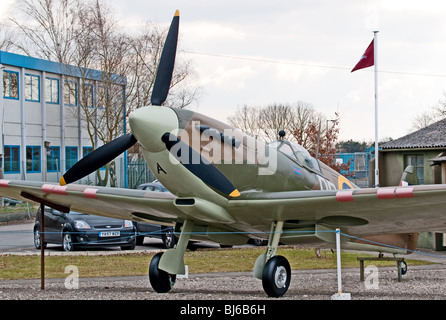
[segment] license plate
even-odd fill
[[[120,236],[120,231],[102,231],[104,232],[100,232],[99,235],[101,237],[111,237]]]

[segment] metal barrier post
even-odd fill
[[[343,293],[342,290],[341,268],[341,259],[340,238],[340,229],[336,229],[336,243],[337,263],[337,267],[338,287],[338,293],[332,296],[332,300],[351,300],[351,298],[350,293]]]
[[[45,260],[44,231],[44,214],[45,206],[42,202],[40,205],[40,237],[41,257],[41,290],[45,290]]]

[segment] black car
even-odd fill
[[[128,220],[123,220],[85,214],[77,212],[63,213],[46,206],[44,216],[44,246],[46,247],[47,243],[62,244],[65,251],[71,251],[76,248],[85,247],[93,248],[94,247],[119,246],[123,250],[134,250],[136,243],[136,229],[132,222]],[[40,224],[40,207],[35,217],[36,219],[34,229],[34,244],[37,249],[41,249]]]
[[[143,190],[161,192],[169,192],[162,184],[157,181],[159,180],[156,180],[150,183],[146,183],[142,184],[137,187],[138,190]]]
[[[145,237],[160,238],[163,242],[166,248],[173,248],[178,241],[177,237],[173,234],[173,228],[155,224],[145,223],[139,222],[135,222],[137,233],[137,237],[136,241],[137,245],[143,244]],[[156,180],[150,183],[146,183],[139,185],[137,189],[142,190],[161,192],[170,192],[161,184]]]

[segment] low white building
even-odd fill
[[[92,142],[86,131],[86,126],[79,110],[80,87],[86,88],[86,100],[90,108],[98,108],[96,97],[98,90],[101,86],[102,72],[95,70],[86,70],[76,67],[16,54],[0,51],[0,83],[4,84],[0,88],[0,152],[2,156],[2,168],[4,179],[13,180],[17,179],[39,181],[58,182],[60,178],[71,166],[88,153],[92,151]],[[122,154],[116,163],[118,186],[126,187],[126,154]],[[95,184],[95,175],[93,174],[79,183],[90,183]],[[122,90],[122,98],[125,92],[125,83],[119,85]],[[122,128],[123,134],[126,126],[124,113]]]

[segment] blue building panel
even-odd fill
[[[41,71],[68,76],[84,78],[90,80],[97,80],[99,81],[103,80],[103,73],[100,71],[92,69],[86,69],[64,64],[32,57],[1,51],[0,52],[0,64],[11,65],[28,69]],[[127,81],[125,76],[113,75],[112,80],[118,84],[122,85],[126,85]]]
[[[0,123],[3,129],[4,136],[0,145],[0,166],[9,179],[26,179],[37,181],[57,182],[62,174],[77,161],[80,156],[78,152],[80,148],[88,146],[91,142],[83,130],[79,115],[74,115],[71,106],[77,106],[79,97],[79,83],[86,85],[89,90],[88,106],[100,108],[95,99],[96,91],[107,78],[107,73],[96,70],[87,69],[23,55],[0,51],[0,60],[3,70],[0,74],[3,79],[3,94],[0,94]],[[122,98],[125,99],[126,76],[112,75],[111,81],[122,88]],[[123,175],[118,176],[118,185],[127,187],[127,170],[122,170]],[[123,122],[124,133],[126,128],[126,122],[124,117]],[[98,81],[97,86],[92,85],[92,81]],[[74,84],[72,91],[67,85]],[[120,158],[121,162],[125,163],[126,159]],[[89,178],[95,179],[95,173]]]

